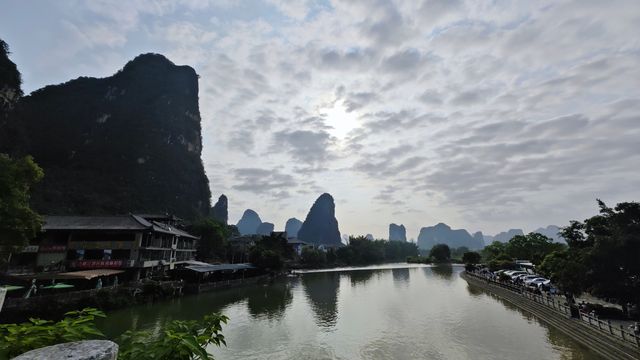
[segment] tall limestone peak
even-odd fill
[[[330,245],[337,246],[342,245],[338,222],[335,216],[335,205],[333,197],[329,193],[324,193],[315,201],[310,210],[298,233],[298,238],[303,241],[316,245]]]
[[[389,226],[389,240],[392,241],[401,241],[405,242],[407,241],[406,236],[406,229],[404,225],[402,224],[398,225],[392,222]]]
[[[211,208],[210,212],[210,216],[214,219],[223,223],[226,224],[228,223],[228,199],[223,193],[218,199],[215,205]]]
[[[28,136],[23,144],[15,144],[13,152],[32,154],[36,162],[44,169],[45,179],[33,189],[32,204],[38,212],[46,214],[119,214],[133,212],[165,212],[189,219],[207,215],[210,209],[210,190],[201,159],[202,142],[198,96],[198,76],[191,67],[176,65],[160,54],[144,54],[131,61],[115,75],[104,78],[83,77],[58,85],[46,86],[21,99],[12,116]]]
[[[285,233],[286,231],[288,237],[292,237],[294,238],[298,236],[298,233],[302,225],[302,221],[296,218],[291,218],[287,220],[285,227]]]
[[[247,209],[243,214],[240,220],[238,221],[237,226],[238,230],[241,235],[248,235],[257,234],[258,227],[263,223],[259,216],[255,211],[251,209]]]
[[[478,231],[473,234],[474,241],[475,240],[477,244],[478,245],[479,245],[478,249],[484,248],[485,244],[484,237],[485,239],[485,237],[481,231]]]
[[[24,135],[18,126],[20,124],[10,121],[9,117],[22,95],[21,84],[21,75],[17,68],[16,64],[9,58],[10,51],[7,43],[0,39],[0,153],[9,153],[13,149],[9,146],[13,142],[19,141]]]

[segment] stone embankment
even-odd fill
[[[594,352],[609,360],[627,360],[640,359],[640,347],[628,341],[622,340],[587,325],[583,324],[581,320],[571,318],[566,306],[556,302],[555,306],[551,304],[543,304],[527,294],[520,293],[513,288],[464,272],[460,276],[471,285],[481,288],[530,313],[549,325],[556,328]]]

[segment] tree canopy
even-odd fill
[[[29,200],[31,187],[43,178],[44,174],[42,170],[33,160],[30,156],[18,159],[13,159],[4,154],[0,154],[0,250],[4,252],[12,252],[21,247],[27,245],[30,240],[35,238],[40,229],[42,221],[40,216],[29,207]]]
[[[555,252],[547,256],[542,263],[541,269],[561,286],[576,293],[586,290],[596,296],[618,299],[621,304],[631,303],[640,304],[640,203],[636,202],[619,203],[612,209],[603,202],[598,200],[599,214],[582,221],[573,221],[560,232],[570,246],[565,252]]]
[[[450,260],[451,256],[451,252],[449,246],[445,244],[436,244],[431,248],[430,252],[430,256],[434,261],[439,262],[444,262]]]

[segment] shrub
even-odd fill
[[[96,327],[94,321],[96,317],[105,317],[104,313],[94,308],[86,308],[79,311],[73,311],[65,313],[65,318],[58,322],[31,318],[28,322],[17,324],[0,324],[0,357],[4,356],[11,358],[31,350],[60,343],[100,338],[104,338],[104,335]]]

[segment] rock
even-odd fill
[[[81,77],[62,84],[47,86],[21,98],[12,114],[10,126],[19,126],[27,136],[24,141],[12,141],[10,153],[31,154],[47,175],[34,187],[30,203],[38,213],[85,215],[140,213],[169,213],[188,219],[206,216],[210,209],[210,194],[209,185],[201,159],[202,140],[198,96],[198,76],[192,67],[175,65],[161,54],[142,54],[129,62],[113,76],[102,78]]]
[[[522,229],[511,229],[507,231],[499,233],[493,236],[493,241],[497,241],[505,243],[512,239],[515,236],[520,235],[524,235],[524,233]]]
[[[219,198],[215,205],[211,208],[210,215],[212,218],[225,224],[229,223],[228,222],[228,199],[223,193]]]
[[[290,237],[294,238],[298,236],[298,233],[302,225],[302,221],[296,218],[291,218],[287,220],[285,227],[285,233],[286,231],[288,237]]]
[[[9,58],[9,47],[4,41],[0,39],[0,153],[9,153],[11,149],[9,145],[23,138],[24,134],[20,130],[20,124],[16,121],[10,121],[9,117],[14,109],[18,101],[22,97],[21,82],[22,84],[21,75],[16,66]]]
[[[478,231],[473,234],[473,237],[476,242],[476,243],[481,245],[478,249],[484,248],[485,244],[486,244],[484,240],[485,238],[482,232],[480,231]]]
[[[436,244],[446,244],[452,249],[464,246],[472,250],[482,249],[483,243],[476,238],[472,237],[466,230],[462,229],[454,230],[444,223],[440,223],[434,226],[421,228],[418,238],[418,247],[421,249],[428,250]]]
[[[116,360],[118,352],[118,345],[112,341],[104,340],[88,340],[86,341],[81,341],[65,343],[55,345],[33,350],[14,358],[14,360],[52,360],[56,359],[75,360]]]
[[[315,201],[310,210],[298,233],[298,239],[314,245],[323,245],[338,246],[342,245],[338,222],[335,216],[335,205],[333,197],[329,193],[324,193]]]
[[[389,225],[389,240],[392,241],[401,241],[405,242],[407,241],[406,236],[406,229],[404,225],[403,224],[399,225],[393,223]]]
[[[566,245],[566,239],[560,235],[559,234],[559,233],[561,229],[557,226],[553,225],[550,225],[545,228],[539,228],[532,232],[541,234],[550,238],[555,242],[561,243],[565,243]]]
[[[238,230],[241,235],[250,235],[257,234],[258,227],[262,224],[262,221],[257,213],[251,209],[247,209],[243,214],[237,225]]]
[[[258,227],[256,231],[257,234],[260,235],[269,236],[274,230],[274,224],[272,223],[266,222],[262,222]]]

